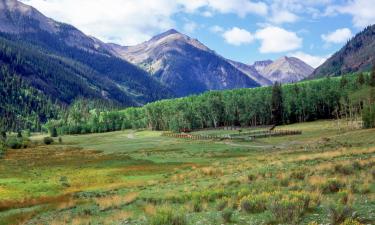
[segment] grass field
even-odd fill
[[[64,143],[47,146],[42,145],[20,150],[9,150],[0,161],[0,224],[136,224],[169,225],[200,224],[204,225],[233,224],[341,224],[346,220],[346,224],[375,224],[375,130],[338,130],[334,121],[320,121],[279,127],[281,129],[303,130],[303,135],[257,139],[250,142],[228,141],[196,141],[162,137],[161,132],[128,130],[122,132],[62,137]],[[200,131],[199,134],[225,134],[237,131]],[[42,136],[34,136],[32,140],[38,140]]]

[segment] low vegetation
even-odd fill
[[[336,224],[343,225],[373,224],[375,220],[373,212],[375,201],[374,197],[375,133],[373,129],[354,129],[350,126],[344,127],[345,121],[340,121],[341,127],[337,128],[337,121],[332,120],[297,124],[280,127],[280,129],[302,130],[302,135],[265,138],[247,142],[232,140],[187,140],[161,136],[161,132],[127,130],[119,132],[78,136],[63,136],[64,142],[55,141],[53,145],[43,145],[44,136],[30,136],[30,143],[38,142],[40,145],[31,145],[24,149],[9,149],[0,161],[0,220],[2,224],[156,224],[188,225],[199,224],[215,225],[220,224]],[[237,133],[237,131],[221,130],[220,133]],[[202,134],[216,132],[213,130],[196,132]]]

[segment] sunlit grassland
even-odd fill
[[[375,130],[349,130],[342,126],[339,131],[335,121],[319,121],[278,127],[281,129],[302,130],[302,135],[258,139],[250,142],[226,141],[198,141],[161,137],[161,132],[128,130],[121,132],[75,136],[63,136],[63,143],[20,150],[10,150],[0,162],[0,224],[54,224],[156,224],[161,209],[168,212],[170,207],[174,213],[187,218],[187,224],[285,224],[332,223],[332,207],[339,213],[341,207],[348,206],[358,215],[356,219],[364,224],[373,224],[375,220],[374,170],[375,160]],[[236,133],[239,131],[226,131],[220,130],[220,134]],[[199,131],[203,134],[212,134],[218,131]],[[231,210],[230,220],[226,221],[226,213]],[[285,214],[289,218],[284,218],[277,213]],[[37,136],[34,140],[42,138]]]

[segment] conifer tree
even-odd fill
[[[276,82],[273,87],[272,92],[272,110],[271,108],[272,114],[272,123],[276,125],[279,125],[283,123],[283,103],[282,88],[281,84],[280,84]]]

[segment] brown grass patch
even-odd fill
[[[96,199],[95,201],[99,206],[101,210],[116,209],[120,208],[122,206],[130,204],[136,200],[139,195],[139,193],[135,192],[131,192],[133,193],[129,193],[123,196],[117,195],[109,196]]]

